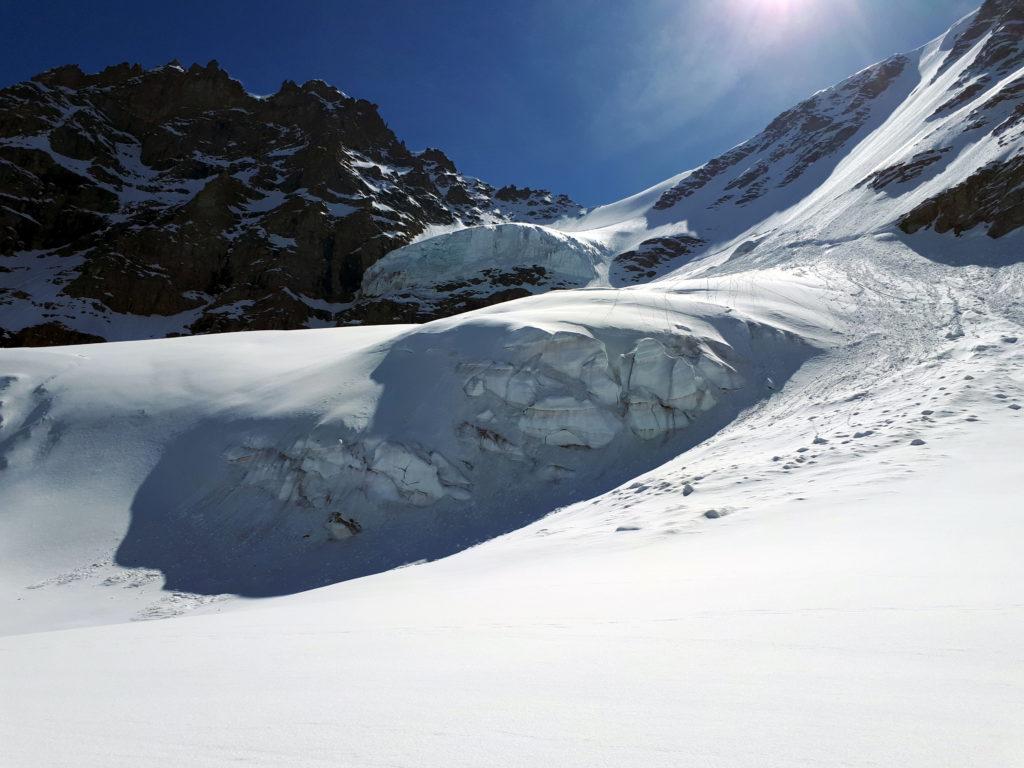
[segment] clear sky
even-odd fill
[[[463,169],[495,184],[514,183],[549,187],[591,205],[623,197],[706,160],[757,132],[780,112],[813,93],[890,54],[912,50],[942,32],[982,0],[476,0],[248,0],[230,3],[225,0],[3,0],[0,34],[0,84],[7,85],[54,66],[74,61],[90,72],[124,60],[154,67],[175,58],[186,64],[216,59],[253,93],[274,93],[283,80],[324,79],[350,94],[379,103],[384,118],[412,149],[438,145]]]

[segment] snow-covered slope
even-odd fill
[[[1010,189],[1019,140],[1002,103],[984,108],[975,129],[962,118],[1012,89],[1022,3],[994,1],[915,54],[891,59],[812,99],[727,157],[589,215],[578,231],[497,225],[426,239],[380,264],[379,294],[435,301],[439,285],[500,252],[501,271],[515,272],[516,258],[576,275],[587,287],[541,293],[421,325],[242,334],[36,350],[0,350],[0,635],[0,742],[11,765],[516,765],[943,766],[1024,764],[1024,630],[1020,448],[1024,447],[1024,270]],[[938,161],[910,161],[923,151],[948,145]]]
[[[762,133],[700,167],[678,175],[632,197],[597,208],[585,215],[553,222],[548,225],[600,248],[605,263],[600,275],[614,286],[642,283],[682,268],[696,274],[758,249],[766,251],[765,244],[828,243],[878,234],[909,235],[915,249],[937,260],[1002,263],[1019,260],[1022,246],[1024,164],[1024,7],[1019,1],[991,0],[944,35],[910,54],[893,56],[814,96],[777,117]],[[443,234],[404,252],[401,286],[412,294],[436,292],[448,279],[434,276],[428,265],[445,262],[486,260],[498,246],[493,228],[478,228],[476,234]],[[981,253],[918,234],[926,228],[958,237],[965,233],[989,236]],[[524,249],[520,259],[500,259],[501,270],[531,269],[531,253]],[[503,300],[498,287],[485,285],[477,292]],[[379,291],[371,273],[363,289],[372,296]],[[445,312],[430,306],[419,318],[439,316]],[[429,255],[417,270],[409,262]],[[399,262],[396,257],[388,274],[396,275]]]
[[[953,239],[962,233],[989,235],[984,254],[973,254],[973,248],[917,235],[909,240],[913,247],[938,260],[949,258],[961,263],[986,259],[998,263],[1020,260],[1022,208],[1020,158],[1024,143],[1024,5],[1017,0],[991,0],[944,35],[913,53],[891,57],[816,95],[776,118],[762,133],[699,168],[683,173],[631,198],[598,208],[564,228],[605,243],[618,257],[610,272],[615,285],[643,281],[699,260],[699,270],[761,247],[767,242],[796,244],[814,239],[836,241],[880,233],[916,233],[929,226]]]
[[[3,387],[0,503],[8,533],[0,544],[11,596],[36,585],[35,606],[57,599],[42,627],[95,618],[94,607],[75,590],[51,589],[66,582],[147,584],[196,596],[180,599],[185,606],[222,593],[265,595],[297,591],[452,552],[537,518],[562,503],[611,487],[700,441],[786,379],[802,361],[838,338],[818,282],[765,277],[764,287],[700,282],[672,293],[636,291],[626,302],[616,291],[557,292],[418,327],[343,329],[2,352]],[[114,612],[117,618],[163,611],[166,597],[144,588]],[[3,623],[16,628],[25,617],[6,612]]]
[[[497,755],[513,765],[673,765],[703,762],[756,766],[885,764],[894,752],[906,766],[1013,765],[1021,760],[1022,656],[1020,465],[1016,458],[1024,416],[1022,272],[938,266],[896,243],[841,244],[829,262],[656,290],[557,292],[413,329],[307,331],[2,353],[5,369],[18,375],[5,394],[4,545],[4,615],[7,632],[37,632],[0,639],[4,688],[0,733],[10,765],[222,765],[225,758],[257,765],[363,764],[478,765]],[[500,366],[460,368],[476,354],[504,349],[496,338],[543,344],[524,383],[544,373],[590,400],[604,389],[577,367],[600,339],[606,350],[636,350],[636,335],[731,341],[737,359],[773,348],[740,344],[748,320],[777,327],[760,338],[798,358],[809,341],[819,351],[787,381],[773,377],[757,394],[769,394],[687,452],[687,427],[656,468],[659,445],[621,435],[612,452],[524,440],[525,457],[512,457],[499,440],[473,454],[483,465],[457,468],[469,484],[427,467],[427,440],[443,439],[463,408],[489,410],[497,432],[508,427],[519,388]],[[184,589],[214,586],[213,574],[287,574],[307,558],[321,570],[370,554],[394,536],[468,530],[468,520],[409,503],[389,526],[368,516],[359,535],[328,540],[323,509],[302,506],[291,492],[297,456],[311,471],[347,451],[332,438],[359,431],[422,440],[418,460],[382,461],[382,475],[399,466],[417,488],[473,488],[485,472],[526,520],[559,496],[538,477],[513,468],[555,454],[610,473],[560,497],[579,499],[524,527],[448,559],[257,604]],[[45,627],[163,616],[189,609],[205,616],[40,633]],[[142,543],[151,557],[174,551],[176,557],[128,567],[123,552]],[[253,438],[243,453],[220,453],[243,435]],[[210,496],[216,478],[234,480]],[[523,485],[547,489],[543,501]]]

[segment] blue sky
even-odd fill
[[[107,2],[5,0],[0,44],[0,84],[7,85],[57,65],[74,61],[90,71],[125,60],[155,66],[176,58],[186,64],[216,59],[253,93],[272,93],[285,80],[324,79],[349,93],[378,103],[387,122],[410,147],[441,146],[464,171],[493,182],[545,186],[592,205],[623,197],[706,160],[761,130],[774,116],[805,97],[890,54],[913,49],[939,34],[982,0],[578,0],[498,2],[494,0],[351,0],[286,2],[203,0]]]

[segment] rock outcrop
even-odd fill
[[[940,233],[954,232],[957,236],[980,225],[987,225],[987,234],[993,238],[998,238],[1024,225],[1024,155],[1018,155],[1011,160],[989,164],[960,184],[926,201],[911,211],[900,220],[899,225],[904,232],[912,234],[927,226]]]
[[[350,97],[322,81],[287,83],[268,98],[251,95],[214,62],[183,68],[175,62],[151,71],[125,63],[90,75],[75,66],[62,67],[0,91],[0,326],[8,330],[1,344],[68,342],[77,338],[95,340],[252,329],[283,329],[337,324],[360,287],[365,269],[430,226],[455,226],[507,221],[545,222],[578,214],[581,209],[568,198],[538,190],[494,187],[461,173],[440,149],[411,153],[386,125],[374,103]],[[70,328],[72,335],[30,330],[43,326]],[[378,306],[375,322],[400,321]]]
[[[613,284],[623,284],[643,282],[659,275],[667,264],[675,268],[686,262],[684,257],[693,253],[705,244],[702,239],[687,235],[672,236],[652,238],[644,241],[636,248],[617,255],[611,263],[610,276]]]
[[[695,170],[662,195],[653,208],[657,210],[671,209],[715,181],[724,181],[716,206],[729,202],[744,206],[764,196],[770,189],[787,187],[803,177],[806,171],[824,158],[837,156],[868,124],[873,114],[873,103],[889,90],[907,67],[908,59],[903,56],[894,56],[807,100],[780,115],[759,135]]]

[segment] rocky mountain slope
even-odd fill
[[[888,58],[817,94],[778,116],[761,133],[702,166],[680,174],[630,198],[606,205],[548,228],[575,240],[577,249],[595,246],[603,255],[596,275],[578,276],[575,286],[643,284],[679,270],[699,275],[734,269],[734,264],[788,262],[793,248],[813,247],[821,250],[865,236],[905,240],[915,250],[939,262],[1004,264],[1020,260],[1024,199],[1024,1],[990,0],[943,35],[915,51]],[[464,251],[469,234],[439,236],[387,256],[374,269],[405,274],[389,298],[388,312],[414,319],[440,317],[453,311],[444,296],[452,255]],[[502,231],[477,226],[467,264],[490,257],[503,275],[538,269],[544,257],[523,247],[515,258],[492,259],[501,249]],[[501,288],[496,281],[456,284],[457,291],[494,296]],[[984,243],[963,247],[961,237],[984,236]],[[371,294],[383,301],[378,280]]]
[[[249,329],[280,329],[337,324],[359,288],[364,270],[389,252],[430,228],[510,221],[549,222],[581,212],[568,197],[512,186],[499,189],[460,173],[440,149],[410,152],[384,122],[373,103],[351,97],[322,82],[286,83],[274,95],[257,98],[213,62],[184,69],[176,63],[152,70],[124,64],[91,75],[69,65],[0,91],[0,344],[34,345]],[[375,320],[394,321],[377,307]]]
[[[849,355],[861,366],[889,359],[879,376],[911,359],[920,365],[956,341],[958,354],[975,355],[964,330],[985,320],[984,345],[1017,343],[1012,327],[1023,317],[1021,229],[903,233],[901,218],[1020,150],[1019,129],[998,130],[1012,104],[984,109],[985,125],[972,129],[963,118],[1007,91],[1020,67],[985,51],[1015,21],[1007,4],[992,3],[929,45],[866,70],[776,119],[766,132],[717,161],[555,228],[539,224],[480,224],[413,243],[380,258],[364,273],[356,306],[392,302],[388,312],[413,319],[459,312],[500,292],[548,281],[566,289],[513,300],[417,326],[367,327],[335,331],[153,341],[145,345],[7,352],[0,373],[0,504],[31,520],[39,497],[81,515],[83,487],[98,520],[111,508],[133,524],[115,558],[119,566],[160,568],[172,586],[194,594],[230,592],[258,595],[304,588],[450,552],[669,460],[715,433],[779,389],[813,357]],[[141,457],[120,473],[124,484],[110,488],[85,445],[110,445]],[[941,107],[981,75],[994,84],[945,118]],[[904,160],[938,147],[950,148],[922,171]],[[857,395],[844,367],[832,384],[836,399]],[[671,272],[644,285],[612,287],[606,283],[665,271]],[[350,558],[337,558],[330,542],[353,539]],[[963,211],[978,210],[977,197],[964,193]]]
[[[0,344],[32,345],[247,329],[425,321],[556,288],[635,285],[683,268],[710,269],[775,242],[840,241],[866,234],[911,237],[935,259],[971,260],[971,254],[926,236],[929,231],[954,238],[976,231],[999,243],[983,255],[1004,263],[1019,257],[1016,232],[1024,223],[1024,2],[991,0],[940,38],[914,52],[893,56],[783,112],[755,137],[696,169],[678,175],[630,198],[586,212],[563,196],[512,187],[497,189],[461,174],[440,150],[410,153],[386,126],[371,103],[351,99],[324,83],[286,84],[273,97],[254,98],[214,64],[183,70],[174,64],[149,72],[123,65],[92,76],[64,67],[0,93]],[[532,230],[495,226],[509,222],[529,223]]]
[[[760,134],[698,168],[679,175],[633,197],[594,210],[566,228],[608,245],[615,257],[610,272],[613,285],[643,282],[695,261],[718,265],[774,242],[802,243],[810,231],[825,232],[830,241],[876,233],[899,238],[929,229],[954,238],[969,232],[983,234],[992,242],[984,254],[1006,261],[1020,257],[1016,239],[1003,239],[1024,225],[1021,159],[1024,148],[1024,1],[990,0],[941,37],[915,51],[887,59],[815,95],[777,117]],[[918,235],[912,242],[941,261],[953,245]]]

